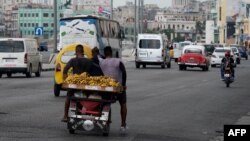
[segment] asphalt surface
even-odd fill
[[[104,137],[99,133],[90,133],[78,132],[74,135],[69,134],[65,123],[60,122],[63,114],[63,109],[66,92],[62,92],[60,97],[53,97],[53,72],[43,72],[40,78],[33,77],[27,78],[21,74],[16,74],[11,78],[7,78],[4,74],[0,81],[0,140],[7,141],[17,140],[26,141],[67,141],[74,140],[97,141],[104,140],[115,141],[119,140],[124,141],[207,141],[221,135],[223,131],[223,124],[235,124],[237,120],[246,115],[250,110],[250,87],[249,83],[250,79],[250,61],[242,60],[242,64],[238,65],[236,69],[236,80],[228,89],[220,79],[219,74],[219,68],[210,68],[210,71],[204,73],[200,68],[189,69],[186,71],[179,71],[176,64],[172,61],[172,68],[168,69],[161,69],[160,66],[149,66],[145,69],[136,69],[133,62],[127,62],[126,65],[128,75],[127,86],[128,116],[127,123],[129,127],[129,133],[125,136],[121,136],[119,131],[120,125],[119,106],[118,102],[112,105],[112,120],[111,129],[109,137]]]

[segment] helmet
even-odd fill
[[[226,51],[225,54],[226,57],[230,57],[230,51]]]

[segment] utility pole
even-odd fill
[[[139,30],[139,33],[143,33],[143,23],[144,15],[143,17],[144,13],[143,11],[144,7],[144,0],[139,0],[139,4],[138,9],[139,7],[138,12],[139,10],[138,15],[138,24],[139,28],[138,26]]]
[[[58,52],[57,51],[57,0],[54,0],[54,53]]]
[[[111,0],[111,18],[113,21],[113,0]]]
[[[141,0],[141,33],[145,32],[144,31],[144,0]]]
[[[141,0],[139,0],[138,3],[138,32],[141,33]]]
[[[135,21],[134,26],[134,44],[135,46],[133,47],[136,47],[136,41],[137,29],[137,25],[136,27],[137,21],[137,15],[136,17],[137,13],[137,0],[135,0],[135,4],[134,11],[135,9],[134,13],[135,11],[134,16],[134,23]]]

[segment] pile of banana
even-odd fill
[[[69,84],[86,85],[95,86],[112,87],[116,87],[120,86],[120,83],[109,77],[105,76],[90,76],[85,72],[79,75],[75,74],[69,75],[65,81],[64,82],[64,83]]]

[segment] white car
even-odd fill
[[[236,56],[236,63],[239,64],[240,64],[241,58],[239,50],[237,47],[231,47],[233,51]]]
[[[233,52],[232,48],[230,47],[216,47],[211,57],[211,67],[216,67],[216,65],[221,65],[221,61],[224,56],[225,58],[225,53],[226,51],[230,51],[230,53],[233,58],[235,62],[235,67],[236,65],[236,56]]]

